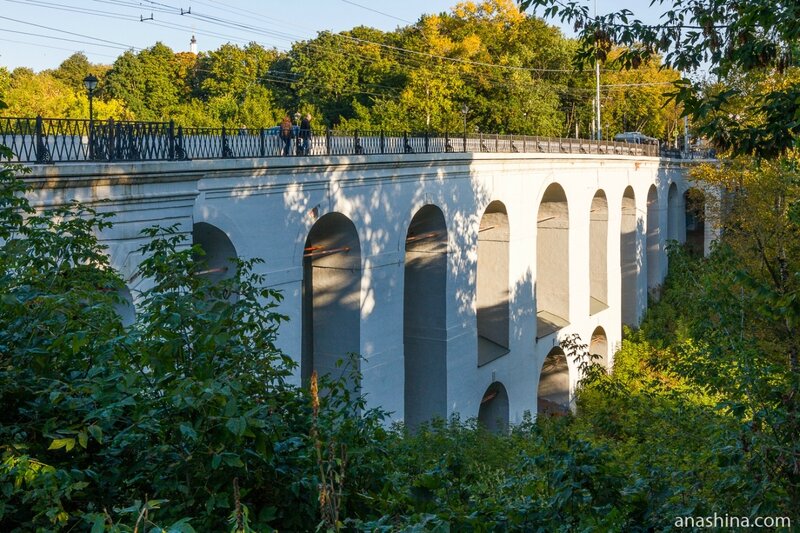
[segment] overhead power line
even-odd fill
[[[97,43],[92,43],[92,42],[62,37],[23,31],[0,28],[0,32],[4,32],[32,36],[61,41],[71,42],[93,46],[123,50],[127,50],[131,48],[123,45],[113,45]],[[65,48],[60,49],[69,50]]]
[[[123,47],[127,49],[139,49],[128,44],[103,39],[83,34],[43,25],[3,16],[0,16],[0,19],[7,20],[21,24],[28,25],[57,32],[80,37]]]
[[[413,24],[413,22],[407,20],[366,6],[360,4],[349,0],[340,0],[343,2],[381,15],[409,24]]]

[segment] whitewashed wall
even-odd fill
[[[34,186],[33,203],[41,207],[76,199],[96,204],[99,209],[116,213],[115,226],[101,234],[114,264],[135,294],[144,281],[134,278],[141,228],[157,223],[164,225],[177,224],[189,234],[196,222],[210,223],[227,235],[240,257],[263,257],[268,284],[285,293],[280,310],[291,318],[280,330],[279,347],[299,361],[301,350],[303,247],[313,223],[327,213],[340,212],[354,223],[361,245],[360,342],[364,390],[371,405],[380,405],[402,420],[404,405],[403,319],[405,239],[412,216],[424,205],[432,204],[441,209],[447,225],[448,261],[446,292],[446,394],[448,414],[460,413],[463,418],[477,416],[483,394],[494,381],[502,383],[508,394],[510,422],[519,422],[525,411],[536,412],[538,377],[544,357],[566,335],[577,332],[587,345],[596,327],[604,328],[611,353],[621,340],[621,289],[620,242],[622,199],[626,187],[633,187],[637,222],[635,298],[636,316],[640,318],[647,304],[648,276],[647,253],[648,191],[655,185],[658,200],[651,206],[651,259],[658,258],[649,285],[662,280],[667,268],[664,242],[671,233],[685,239],[682,199],[688,166],[655,158],[538,154],[423,154],[402,156],[353,156],[114,164],[66,164],[35,167],[29,179]],[[478,227],[486,206],[496,200],[505,204],[509,225],[509,353],[478,368],[475,294]],[[537,214],[544,190],[555,182],[566,192],[569,217],[569,326],[537,340],[534,287],[537,277]],[[590,315],[589,226],[592,198],[601,189],[608,201],[608,308]],[[669,210],[668,191],[673,182],[677,190],[676,203]],[[571,361],[570,379],[573,390],[579,376]]]

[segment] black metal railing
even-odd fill
[[[286,153],[285,141],[279,137],[279,127],[255,129],[197,128],[176,127],[174,122],[103,121],[78,119],[24,118],[0,117],[0,143],[10,147],[18,162],[29,163],[104,161],[133,161],[279,157]],[[314,129],[306,152],[301,138],[292,139],[288,149],[289,155],[344,155],[411,154],[461,152],[517,153],[561,153],[607,155],[660,156],[659,145],[520,135],[476,134],[383,131]]]

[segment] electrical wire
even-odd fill
[[[18,30],[12,30],[4,28],[0,28],[0,32],[4,32],[39,37],[61,41],[73,42],[92,46],[116,49],[127,50],[131,49],[124,46],[103,44],[61,37],[22,31]],[[65,48],[61,48],[65,50],[70,50]]]
[[[127,49],[136,49],[136,47],[126,44],[90,36],[83,34],[60,29],[25,21],[20,20],[4,16],[0,16],[0,19],[7,20],[25,25],[28,25],[40,28],[85,38],[97,41],[121,46]]]
[[[74,52],[74,49],[70,48],[60,47],[38,43],[17,40],[15,39],[8,39],[0,38],[0,41],[5,42],[10,42],[16,44],[24,44],[38,47],[65,51]],[[105,54],[97,52],[93,52],[94,55],[105,56],[103,57],[115,58],[119,56],[109,54]],[[0,31],[11,31],[9,30],[4,30],[0,29]]]
[[[349,0],[340,0],[343,2],[375,13],[380,14],[393,19],[409,24],[413,24],[413,22],[407,20],[369,7],[365,6]]]

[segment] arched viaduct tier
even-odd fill
[[[660,285],[667,270],[666,239],[688,239],[708,248],[710,227],[687,211],[687,163],[647,157],[561,154],[451,154],[356,156],[201,161],[35,165],[27,179],[34,185],[33,205],[46,206],[77,199],[116,214],[114,226],[99,237],[108,247],[113,264],[128,281],[134,300],[143,282],[134,278],[144,226],[176,224],[206,249],[211,267],[224,269],[230,256],[263,258],[267,283],[284,293],[280,311],[291,318],[280,329],[279,346],[299,363],[295,379],[299,382],[313,371],[337,372],[334,362],[351,351],[361,354],[362,389],[370,405],[379,405],[413,426],[434,416],[477,416],[491,427],[521,420],[523,413],[563,409],[569,406],[579,375],[559,343],[574,332],[611,366],[623,324],[637,324],[646,308],[648,289]]]

